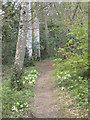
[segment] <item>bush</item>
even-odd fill
[[[86,108],[87,110],[88,104],[88,75],[86,74],[85,76],[85,73],[89,73],[88,72],[88,62],[85,56],[87,55],[82,56],[84,57],[77,55],[75,55],[75,56],[65,60],[57,65],[57,61],[54,65],[54,66],[56,65],[56,73],[57,77],[56,82],[57,80],[58,85],[62,87],[66,87],[75,97],[76,95],[76,100],[79,102],[83,109]]]
[[[6,79],[6,75],[4,78],[3,76],[2,85],[2,117],[5,118],[11,118],[9,117],[13,118],[12,117],[16,118],[19,117],[23,117],[25,113],[30,107],[29,105],[30,105],[33,99],[34,95],[34,88],[35,82],[39,74],[38,73],[36,70],[31,70],[31,71],[27,69],[23,72],[23,73],[21,77],[22,83],[23,85],[22,90],[18,91],[17,90],[16,88],[12,89],[11,89],[10,85],[11,87],[11,83],[10,78]],[[17,82],[19,82],[18,80]]]
[[[87,31],[87,25],[84,20],[84,22],[83,26],[80,26],[80,24],[78,22],[73,25],[72,28],[72,29],[68,35],[68,42],[66,43],[64,48],[60,48],[58,49],[56,58],[53,65],[56,69],[56,74],[57,78],[56,80],[59,86],[63,88],[62,90],[64,90],[64,87],[69,90],[72,94],[73,95],[74,95],[76,99],[79,103],[83,110],[88,110],[88,52],[87,48],[88,48],[87,40],[88,36]]]

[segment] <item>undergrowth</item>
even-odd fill
[[[21,77],[23,88],[22,86],[22,90],[18,91],[17,88],[11,89],[10,85],[11,86],[10,76],[9,75],[7,79],[6,75],[4,78],[3,76],[2,85],[2,117],[5,118],[14,118],[23,117],[30,107],[30,105],[33,101],[34,94],[34,90],[35,82],[37,78],[39,75],[36,69],[33,68],[32,70],[30,69],[25,69]],[[16,81],[19,82],[19,81],[20,80]]]
[[[56,78],[57,78],[56,81],[57,83],[61,88],[63,90],[67,89],[74,97],[75,95],[75,98],[77,102],[81,107],[83,112],[86,111],[88,111],[88,82],[87,75],[86,75],[88,71],[88,65],[87,67],[88,61],[85,59],[87,59],[87,55],[84,55],[83,58],[77,55],[75,55],[75,56],[65,60],[61,63],[57,64],[57,67],[56,64],[57,63],[59,62],[55,62],[56,60],[54,61],[55,63],[54,66],[56,66]]]
[[[88,62],[88,45],[87,41],[88,39],[88,35],[87,30],[88,28],[85,22],[86,21],[83,21],[84,23],[82,27],[78,21],[78,23],[74,23],[73,27],[72,25],[72,30],[70,32],[67,36],[68,36],[68,41],[63,48],[58,48],[57,54],[56,55],[56,59],[54,59],[54,63],[53,65],[56,69],[56,81],[59,86],[62,90],[66,90],[65,89],[70,92],[73,97],[74,95],[76,102],[77,100],[77,105],[79,102],[79,106],[80,104],[84,117],[84,112],[88,112],[89,108],[88,101],[88,71],[89,67]]]

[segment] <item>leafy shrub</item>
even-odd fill
[[[61,63],[61,64],[56,65],[57,66],[56,68],[56,72],[57,78],[56,80],[59,86],[64,87],[65,87],[69,90],[70,90],[73,95],[76,96],[76,100],[79,101],[79,102],[83,109],[86,108],[87,108],[88,104],[88,79],[87,77],[89,76],[85,75],[84,75],[87,70],[88,73],[88,62],[85,58],[85,56],[83,56],[83,58],[77,55],[73,57],[70,58],[72,59],[67,59],[62,62]],[[54,62],[54,67],[55,65],[55,64]]]
[[[24,111],[24,109],[28,108],[28,104],[27,103],[17,102],[16,102],[12,108],[12,111],[16,111],[16,112],[20,111]]]
[[[39,73],[35,70],[31,70],[33,71],[25,71],[22,77],[23,79],[23,84],[25,87],[25,84],[29,84],[30,86],[34,86],[36,80],[39,75]]]
[[[83,110],[88,110],[88,52],[87,47],[88,49],[87,40],[88,36],[87,31],[87,24],[83,20],[84,23],[82,27],[78,22],[73,25],[72,28],[72,29],[68,35],[68,42],[66,43],[64,48],[60,48],[58,49],[56,58],[53,65],[56,69],[56,75],[57,79],[56,80],[58,84],[61,88],[63,91],[65,87],[67,89],[73,94],[71,95],[74,95],[76,99],[79,103]]]
[[[3,42],[2,51],[3,51],[2,54],[2,63],[6,65],[6,64],[10,65],[14,63],[14,59],[16,50],[16,46],[18,37],[19,21],[19,17],[20,7],[15,5],[14,1],[13,3],[11,2],[7,2],[4,4],[2,4],[2,9],[4,12],[4,17],[1,19],[3,19],[2,34],[2,44]]]
[[[23,72],[23,73],[21,77],[22,82],[23,86],[21,90],[19,91],[18,92],[16,88],[12,89],[11,89],[10,85],[11,87],[11,82],[9,78],[7,80],[5,75],[5,78],[3,78],[2,83],[2,117],[6,118],[15,117],[15,118],[19,117],[23,117],[26,110],[29,110],[27,109],[31,107],[29,106],[31,103],[33,99],[34,95],[34,89],[35,81],[37,78],[39,74],[38,73],[36,70],[31,70],[31,71],[27,69]],[[19,82],[18,80],[17,82]]]
[[[14,65],[13,69],[12,67],[11,81],[11,88],[16,88],[17,90],[21,90],[22,88],[22,82],[21,75],[22,73],[19,72],[20,70],[18,65]],[[20,73],[20,75],[18,74]]]

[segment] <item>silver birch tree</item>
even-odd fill
[[[24,61],[25,51],[26,46],[27,32],[27,4],[24,0],[22,3],[21,1],[21,6],[20,17],[19,26],[18,39],[16,49],[15,61],[15,65],[18,65],[19,67],[19,73],[18,73],[20,77],[20,74],[22,70]]]
[[[40,40],[39,27],[39,20],[37,16],[37,14],[34,18],[34,24],[33,22],[34,30],[33,28],[34,36],[34,43],[36,48],[35,49],[35,54],[36,58],[40,58]]]
[[[35,3],[32,3],[32,30],[33,44],[33,51],[35,59],[40,58],[40,39],[39,26],[39,22],[38,13],[35,8]]]
[[[28,6],[28,17],[27,15],[28,21],[28,27],[27,36],[26,45],[28,52],[29,59],[33,58],[32,57],[32,23],[31,10],[31,2],[29,1],[27,8]]]

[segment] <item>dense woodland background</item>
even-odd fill
[[[2,39],[2,62],[3,66],[2,93],[2,109],[3,117],[20,117],[24,115],[24,113],[28,108],[28,104],[28,100],[27,100],[30,96],[31,100],[34,96],[34,91],[35,81],[40,74],[37,68],[36,62],[40,61],[43,62],[43,60],[48,60],[53,61],[53,64],[55,71],[54,75],[58,86],[63,92],[64,90],[69,91],[70,96],[74,96],[76,103],[74,107],[77,109],[78,105],[80,108],[80,117],[87,117],[88,107],[88,3],[83,2],[81,3],[77,2],[73,2],[49,3],[29,3],[7,2],[2,5],[3,16]]]

